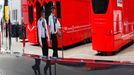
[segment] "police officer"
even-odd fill
[[[57,18],[55,17],[54,12],[55,7],[53,6],[50,7],[51,13],[48,19],[48,24],[50,27],[51,38],[52,44],[52,48],[54,52],[53,53],[53,57],[58,57],[58,52],[57,48],[58,44],[57,37],[56,35],[60,33],[59,29],[61,25],[60,24]]]
[[[45,17],[45,14],[43,10],[41,13],[41,16],[39,20],[38,21],[38,33],[39,39],[39,43],[42,48],[43,57],[44,56],[48,56],[48,49],[47,38],[49,42],[49,37],[48,32],[47,25]]]
[[[49,42],[49,37],[48,32],[47,25],[45,17],[45,14],[43,10],[41,13],[41,16],[38,21],[38,33],[39,39],[39,43],[42,49],[43,56],[48,56],[48,47],[47,38]],[[34,71],[36,71],[40,72],[40,67],[39,67],[41,62],[40,59],[35,59],[35,65],[33,66],[32,67]]]

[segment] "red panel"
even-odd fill
[[[62,16],[61,21],[64,33],[63,31],[63,37],[64,41],[63,41],[65,46],[66,46],[77,43],[84,40],[86,38],[92,37],[91,36],[91,29],[90,31],[91,27],[89,21],[89,10],[90,12],[89,5],[90,7],[89,2],[88,0],[67,0],[67,1],[65,0],[60,1],[62,2]]]
[[[38,11],[39,8],[36,8],[36,2],[39,2],[40,5],[44,5],[42,4],[49,1],[53,1],[55,3],[56,1],[60,1],[61,3],[61,18],[58,19],[60,20],[62,27],[62,33],[63,39],[61,43],[61,41],[57,35],[58,39],[58,44],[60,45],[58,45],[60,48],[62,43],[63,43],[64,46],[68,46],[82,41],[87,38],[90,38],[91,36],[91,28],[89,20],[90,19],[89,15],[90,9],[90,5],[89,0],[30,0],[29,4],[31,3],[34,7],[33,11],[34,13],[34,20],[32,24],[27,24],[29,25],[29,29],[27,26],[27,34],[29,42],[34,43],[34,44],[38,43],[37,32],[37,28],[36,28],[32,30],[32,29],[34,26],[37,27],[37,21],[38,19],[36,13],[40,13]]]
[[[104,14],[95,14],[93,10],[91,11],[92,13],[91,12],[92,20],[92,30],[93,36],[92,34],[93,42],[93,49],[99,52],[114,52],[118,50],[123,46],[130,42],[131,40],[132,42],[132,38],[134,34],[133,33],[134,17],[132,13],[134,12],[134,7],[132,7],[134,1],[132,0],[127,0],[125,1],[121,0],[124,2],[117,2],[120,0],[116,1],[118,0],[108,0],[110,1],[109,3],[107,12]],[[93,8],[93,3],[91,7]]]
[[[29,19],[28,16],[28,4],[27,0],[22,0],[22,10],[23,14],[22,12],[23,18],[23,20],[24,24],[28,24],[29,23],[28,20]]]
[[[91,21],[92,19],[92,33],[93,45],[93,49],[97,50],[98,52],[102,52],[107,51],[108,52],[113,50],[114,44],[113,46],[114,38],[112,35],[113,35],[112,29],[113,29],[112,25],[113,23],[112,19],[113,21],[112,17],[112,13],[113,14],[111,10],[113,8],[109,5],[113,5],[112,4],[110,1],[107,12],[106,14],[94,14],[92,10],[92,14],[91,17],[92,15]]]

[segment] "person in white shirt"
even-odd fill
[[[61,26],[58,20],[54,15],[54,11],[55,7],[53,6],[50,7],[51,12],[49,17],[48,18],[48,24],[50,28],[51,39],[52,43],[51,41],[52,45],[53,53],[53,57],[59,58],[58,57],[58,49],[57,48],[58,44],[57,37],[57,33],[61,38],[61,34],[59,30],[60,26]],[[47,74],[47,73],[48,67],[50,71],[48,72],[51,72],[51,68],[50,61],[47,61],[46,66],[44,68],[44,73]]]
[[[43,57],[44,56],[48,56],[48,47],[47,38],[49,42],[49,38],[47,25],[45,17],[45,14],[43,10],[41,13],[41,16],[38,21],[38,33],[39,39],[39,43],[42,48]]]
[[[59,28],[61,28],[60,22],[58,20],[54,15],[54,11],[55,7],[53,6],[51,6],[50,9],[51,9],[51,13],[48,19],[48,24],[50,27],[50,31],[52,44],[52,48],[54,52],[53,53],[53,57],[58,57],[58,50],[57,47],[58,49],[58,45],[57,36],[56,35],[60,33]]]

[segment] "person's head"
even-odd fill
[[[41,11],[41,17],[45,18],[45,11]]]
[[[55,8],[56,7],[52,6],[51,6],[50,10],[51,8],[51,13],[54,13]]]

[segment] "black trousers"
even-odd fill
[[[51,34],[52,45],[53,53],[53,57],[58,57],[58,51],[57,46],[58,48],[58,43],[56,34]]]
[[[48,56],[48,47],[47,38],[41,38],[42,42],[42,50],[43,56]]]

